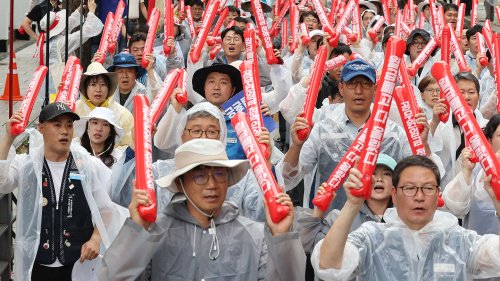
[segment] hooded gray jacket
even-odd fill
[[[176,195],[164,211],[150,227],[148,232],[129,218],[105,255],[99,275],[99,280],[132,280],[140,274],[152,258],[152,280],[252,280],[271,280],[275,281],[284,280],[304,280],[305,272],[305,255],[297,232],[292,232],[272,237],[268,229],[262,223],[258,223],[239,215],[238,208],[227,202],[223,204],[220,215],[215,219],[216,231],[220,253],[217,258],[213,260],[209,258],[209,253],[212,243],[213,236],[207,229],[203,229],[188,212],[183,195]]]

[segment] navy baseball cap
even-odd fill
[[[359,76],[363,76],[367,78],[374,83],[376,82],[376,72],[374,68],[368,63],[364,60],[359,58],[354,60],[347,62],[342,70],[341,77],[342,81],[348,81],[355,77]]]
[[[132,54],[123,52],[118,54],[113,57],[113,65],[106,69],[110,72],[114,72],[116,67],[129,68],[136,68],[137,71],[139,71],[139,66],[136,61],[134,56]]]

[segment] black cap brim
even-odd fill
[[[204,87],[205,83],[207,77],[210,73],[215,72],[226,74],[230,77],[233,87],[236,87],[235,93],[239,92],[243,89],[241,76],[240,71],[236,68],[230,65],[226,64],[213,64],[213,65],[199,69],[194,73],[192,81],[193,90],[204,97],[205,97]]]

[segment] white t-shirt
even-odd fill
[[[144,2],[144,0],[129,0],[129,11],[128,13],[129,19],[138,19],[140,10],[139,8],[139,4]]]
[[[56,202],[57,206],[59,201],[59,197],[61,192],[61,187],[64,170],[66,165],[66,161],[60,162],[54,162],[47,160],[47,163],[51,173],[52,180],[53,180],[56,198]],[[60,267],[64,265],[57,259],[54,263],[50,264],[44,264],[44,266],[51,267]],[[40,241],[41,244],[45,243],[45,241]]]

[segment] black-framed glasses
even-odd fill
[[[369,89],[373,87],[374,83],[370,81],[366,80],[348,80],[350,81],[345,81],[343,82],[349,90],[350,89],[354,89],[356,88],[359,83],[363,89]]]
[[[440,88],[433,88],[435,89],[428,88],[430,89],[425,89],[424,92],[425,93],[433,95],[434,94],[440,94]]]
[[[402,189],[403,194],[408,197],[412,197],[416,195],[419,189],[421,190],[423,194],[427,196],[431,196],[436,195],[439,187],[438,185],[428,184],[427,184],[423,186],[409,185],[408,185],[397,187]]]
[[[211,177],[212,175],[216,182],[221,183],[227,182],[229,178],[229,173],[227,168],[223,167],[212,167],[210,170],[209,168],[203,169],[195,170],[193,176],[193,180],[196,184],[200,185],[204,185],[208,182],[210,175]]]
[[[425,47],[427,44],[427,42],[423,41],[414,41],[410,44],[416,46]]]
[[[189,129],[185,129],[183,130],[188,131],[189,135],[194,138],[201,138],[204,133],[208,139],[218,139],[219,137],[220,131],[218,130],[211,130]]]

